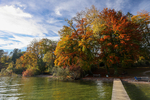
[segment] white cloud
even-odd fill
[[[30,45],[30,42],[34,39],[41,40],[42,38],[46,38],[56,41],[57,41],[61,38],[59,36],[51,37],[47,36],[41,37],[29,37],[19,36],[13,35],[14,38],[10,38],[11,40],[15,40],[19,41],[24,44],[24,47],[28,45],[29,43]]]
[[[2,49],[12,49],[16,48],[20,49],[27,46],[30,42],[31,41],[34,39],[30,37],[26,37],[20,36],[20,37],[16,35],[12,35],[14,36],[11,38],[6,39],[8,40],[4,39],[0,39],[0,45],[2,45],[2,47],[0,47]]]
[[[15,6],[9,6],[5,5],[7,6],[0,6],[0,30],[8,32],[10,32],[22,34],[32,35],[34,36],[38,35],[43,36],[43,33],[47,33],[47,30],[39,24],[36,21],[31,14],[23,12],[23,9],[22,11],[19,7],[17,8],[13,7]]]
[[[29,37],[21,36],[14,35],[12,36],[14,37],[9,39],[12,40],[20,41],[21,44],[22,42],[24,46],[27,46],[30,42],[31,41],[33,40],[33,37]]]
[[[23,45],[23,43],[17,42],[12,42],[12,44],[8,44],[4,46],[0,47],[0,49],[12,49],[16,48],[21,49],[26,46]]]
[[[12,43],[12,41],[8,40],[0,39],[0,45],[3,45]]]
[[[44,37],[54,41],[59,41],[60,39],[60,37],[58,36],[54,37]]]
[[[0,39],[0,45],[3,47],[0,47],[0,49],[12,49],[16,48],[21,49],[28,46],[31,42],[32,40],[33,42],[33,39],[41,40],[41,39],[45,38],[55,41],[59,41],[60,37],[59,36],[51,37],[45,37],[47,36],[43,37],[25,37],[21,36],[13,35],[13,38],[9,38],[9,40]]]
[[[0,7],[0,13],[3,15],[10,15],[12,17],[21,17],[32,18],[32,15],[29,14],[24,12],[19,8],[15,8],[14,6],[6,6],[8,5]],[[20,6],[22,6],[21,4]]]
[[[76,13],[82,11],[80,10],[85,10],[86,7],[88,7],[88,8],[97,3],[96,2],[95,0],[64,0],[66,1],[63,0],[61,2],[60,0],[57,4],[56,6],[55,4],[54,10],[56,15],[66,16],[64,17],[69,18],[69,17],[72,18]]]
[[[57,15],[62,16],[62,14],[60,12],[60,8],[59,8],[55,9],[56,16]]]
[[[62,26],[62,21],[64,20],[60,20],[53,18],[49,18],[47,21],[47,23],[52,24],[56,24],[60,26]]]
[[[49,23],[54,24],[54,23],[58,23],[59,26],[44,24],[46,23],[41,22],[41,19],[39,18],[35,19],[35,18],[32,14],[24,12],[21,8],[18,8],[24,6],[19,3],[17,5],[18,7],[13,6],[7,6],[9,5],[4,6],[0,6],[0,49],[12,49],[16,48],[21,49],[28,46],[27,45],[35,38],[38,39],[46,38],[54,40],[58,40],[59,38],[59,36],[55,37],[46,36],[45,34],[49,34],[48,31],[52,31],[55,32],[51,34],[53,34],[57,33],[57,32],[60,28],[60,24],[59,20],[55,19],[54,18],[49,20]],[[40,25],[39,23],[40,21]]]
[[[130,4],[128,0],[107,0],[106,2],[106,6],[109,8],[114,9],[118,11],[119,10],[121,10],[126,7],[126,8],[131,6],[130,5]]]

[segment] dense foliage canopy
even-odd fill
[[[138,15],[134,16],[130,16],[130,14],[125,15],[120,11],[115,11],[114,9],[110,9],[106,8],[100,12],[94,6],[90,9],[86,9],[88,10],[77,14],[77,16],[70,20],[68,20],[68,26],[64,26],[59,32],[61,37],[61,40],[59,41],[55,51],[56,58],[55,63],[55,65],[65,67],[69,66],[71,70],[72,69],[78,67],[79,67],[84,70],[90,70],[92,65],[98,66],[100,62],[104,62],[106,67],[114,67],[115,69],[115,74],[117,74],[117,68],[120,67],[129,67],[137,61],[139,60],[139,59],[143,54],[145,50],[149,50],[147,46],[149,45],[149,19],[150,21],[149,13],[139,13]]]

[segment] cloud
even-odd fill
[[[106,7],[117,10],[118,12],[120,10],[129,8],[130,6],[129,0],[107,0],[106,3]]]
[[[15,8],[14,6],[6,6],[8,5],[0,7],[0,13],[4,15],[10,15],[14,17],[21,17],[32,18],[32,15],[29,14],[24,12],[19,8]],[[21,5],[20,4],[20,6],[21,6]]]
[[[21,49],[27,47],[31,42],[32,41],[35,39],[40,40],[44,38],[45,38],[55,41],[57,41],[61,38],[58,36],[50,37],[52,36],[45,37],[47,36],[41,37],[30,37],[26,36],[25,38],[25,36],[21,36],[13,35],[14,36],[10,38],[6,40],[7,39],[0,39],[0,46],[1,44],[0,49],[12,49],[16,48]]]
[[[12,43],[12,41],[8,40],[0,39],[0,45],[3,45]]]
[[[136,6],[132,8],[131,11],[134,15],[138,14],[136,13],[143,10],[149,11],[150,9],[150,1],[148,0],[142,0],[137,3],[133,3],[134,5],[132,6]]]
[[[54,40],[58,40],[59,38],[59,36],[56,37],[56,34],[62,24],[59,24],[59,20],[53,18],[48,21],[49,24],[43,23],[40,17],[39,18],[35,18],[32,14],[24,12],[20,7],[23,7],[24,10],[24,6],[19,3],[17,3],[17,7],[13,5],[9,6],[8,5],[2,6],[0,6],[0,48],[3,49],[12,49],[17,48],[21,49],[28,46],[27,45],[35,38],[37,39],[48,38]],[[51,37],[51,35],[55,35],[55,37]],[[57,23],[57,26],[53,24],[56,23]],[[51,33],[48,32],[51,31]],[[49,25],[52,24],[54,25]]]
[[[55,26],[63,26],[64,19],[63,21],[61,18],[61,20],[54,18],[49,18],[45,21],[49,24]]]
[[[60,12],[60,8],[56,8],[55,11],[56,15],[62,16],[62,14]]]
[[[56,37],[42,37],[45,38],[55,41],[59,41],[60,39],[60,37],[58,36],[54,36]],[[41,37],[41,39],[42,39],[42,38]]]
[[[96,1],[94,0],[88,0],[90,1],[84,0],[60,0],[57,4],[57,6],[56,4],[54,8],[55,14],[55,15],[59,15],[64,16],[67,18],[71,18],[75,16],[76,13],[82,11],[80,10],[85,10],[86,6],[88,8],[92,6],[92,5],[96,5]]]
[[[0,39],[1,44],[0,42],[1,47],[0,48],[3,49],[12,49],[16,48],[20,49],[26,47],[30,42],[30,40],[31,42],[33,38],[29,37],[26,37],[14,35],[13,36],[6,39]]]
[[[30,13],[23,12],[23,10],[18,7],[17,8],[13,6],[9,6],[5,5],[7,6],[0,6],[0,30],[8,32],[17,33],[21,34],[34,35],[34,36],[38,35],[42,36],[44,34],[42,33],[47,33],[47,30],[39,24],[38,24],[36,20],[34,20],[33,15],[29,14]]]

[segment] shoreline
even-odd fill
[[[113,82],[114,79],[119,78],[121,81],[129,83],[143,84],[150,84],[150,82],[146,81],[137,81],[133,78],[135,77],[83,77],[85,78],[81,78],[81,80],[85,80],[94,81],[98,81],[109,82]]]
[[[122,79],[123,82],[131,83],[142,84],[150,84],[150,82],[146,81],[137,81],[133,78],[129,78],[125,79]]]
[[[53,78],[53,75],[41,75],[43,74],[34,76],[35,77],[46,77]]]
[[[98,81],[109,82],[113,82],[114,78],[110,77],[83,77],[85,78],[81,78],[81,80],[94,81]]]
[[[92,81],[97,81],[110,82],[114,82],[112,81],[116,78],[119,78],[121,81],[131,83],[135,83],[146,84],[150,84],[150,82],[146,81],[137,81],[134,79],[135,78],[130,76],[126,77],[94,77],[90,76],[92,77],[85,77],[78,80]],[[40,74],[42,75],[37,75],[32,77],[44,77],[53,78],[57,78],[52,75],[46,75]],[[17,76],[19,76],[24,77],[18,74]]]
[[[114,79],[117,78],[121,79],[121,81],[131,83],[145,83],[150,84],[150,82],[146,81],[135,81],[134,77],[85,77],[78,80],[94,81],[98,81],[109,82],[113,82]],[[52,76],[54,75],[38,75],[34,77],[43,77],[56,78]]]

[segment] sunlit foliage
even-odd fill
[[[55,51],[56,58],[55,63],[56,65],[65,67],[68,66],[71,68],[80,67],[83,69],[87,69],[89,70],[91,65],[96,64],[97,64],[101,61],[103,61],[107,67],[111,67],[112,66],[116,69],[114,73],[117,73],[117,67],[119,66],[126,67],[124,66],[129,66],[135,62],[138,58],[140,54],[140,50],[142,38],[142,36],[139,24],[135,23],[130,20],[129,20],[128,16],[123,15],[121,11],[115,11],[114,9],[110,9],[106,8],[100,12],[93,6],[91,9],[89,9],[83,13],[78,13],[76,17],[75,16],[72,20],[68,20],[68,26],[64,26],[60,33],[61,33],[61,39],[58,43],[57,47]],[[78,23],[76,24],[73,23]]]

